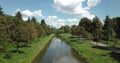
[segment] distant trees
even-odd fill
[[[94,20],[91,20],[85,17],[81,19],[78,25],[72,25],[71,28],[71,34],[74,35],[81,37],[88,38],[86,39],[91,39],[98,42],[102,40],[108,41],[116,39],[120,39],[120,31],[119,33],[120,29],[120,17],[115,17],[111,19],[111,18],[108,17],[110,16],[106,16],[105,21],[104,19],[104,23],[103,25],[97,16],[96,16],[92,19]]]
[[[57,31],[58,35],[60,33],[71,33],[71,27],[67,25],[63,26],[61,26]]]

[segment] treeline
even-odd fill
[[[61,27],[61,28],[58,29],[58,33],[71,33],[72,35],[88,39],[91,39],[97,42],[101,41],[102,40],[106,41],[106,42],[110,41],[114,41],[118,39],[120,39],[120,17],[115,17],[111,18],[108,16],[105,17],[104,22],[103,24],[97,16],[96,16],[91,20],[85,17],[81,19],[78,25],[72,25],[71,27],[66,25]]]
[[[25,21],[22,19],[22,15],[19,11],[14,15],[16,16],[12,16],[4,14],[1,7],[0,8],[0,52],[4,52],[5,53],[9,51],[11,46],[11,45],[15,45],[16,51],[16,52],[20,52],[19,51],[20,46],[26,46],[33,41],[41,37],[43,37],[52,33],[52,28],[46,24],[44,19],[41,20],[41,23],[37,22],[35,17],[33,17],[30,19],[29,17],[27,21]]]

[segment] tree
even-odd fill
[[[18,11],[15,16],[16,18],[22,20],[22,13],[21,15],[20,11]]]
[[[45,31],[45,34],[48,35],[52,32],[51,31],[50,26],[49,26],[46,24],[44,19],[41,20],[41,25]]]
[[[38,23],[36,28],[37,30],[38,37],[42,37],[45,36],[45,31],[41,25],[41,24]]]
[[[27,21],[28,22],[30,22],[31,21],[29,17]]]
[[[101,35],[102,29],[102,24],[97,16],[95,16],[92,21],[93,21],[92,24],[93,27],[92,28],[93,31],[92,32],[94,38],[94,42],[95,41],[99,42],[101,39],[102,33]]]
[[[117,38],[120,39],[120,31],[119,33],[120,29],[120,17],[116,17],[112,18],[112,19],[114,26],[114,28],[116,35]]]
[[[2,7],[0,5],[0,15],[3,15]]]
[[[89,32],[89,33],[93,32],[91,30],[92,27],[91,26],[91,20],[87,18],[82,18],[80,22],[79,21],[79,25],[85,28],[85,30]]]
[[[72,25],[71,28],[71,34],[73,35],[77,35],[76,32],[75,28],[78,27],[76,25]]]
[[[19,22],[19,19],[15,19],[15,22],[17,22],[17,24],[15,23],[12,27],[14,28],[10,31],[12,31],[11,36],[12,40],[16,42],[16,52],[18,52],[20,47],[21,42],[22,43],[24,43],[22,44],[26,46],[28,43],[30,39],[29,28],[28,30],[27,24],[23,21],[20,20]]]
[[[114,39],[116,34],[115,33],[113,23],[111,19],[110,20],[109,16],[106,16],[103,28],[104,31],[103,34],[104,35],[103,38],[108,41],[109,40],[113,40]]]
[[[45,20],[43,18],[41,21],[41,26],[45,27],[46,25]]]
[[[36,24],[37,22],[35,17],[33,16],[31,20],[36,26]]]
[[[30,37],[30,41],[32,41],[36,39],[37,39],[38,36],[37,31],[35,24],[31,21],[28,23],[27,22],[27,26],[29,31]]]
[[[67,33],[71,33],[71,28],[67,25],[65,25],[64,28],[64,32]]]
[[[1,16],[0,19],[0,49],[1,51],[4,50],[6,51],[7,50],[7,46],[9,46],[8,41],[10,41],[9,36],[7,32],[6,24],[7,22],[6,23],[6,18],[3,16]]]

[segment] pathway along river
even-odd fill
[[[34,62],[31,63],[80,63],[80,61],[74,56],[76,56],[75,53],[70,46],[60,39],[55,37],[51,40],[49,47],[47,48],[46,49],[43,53],[42,51],[42,56],[40,52],[40,56],[39,54],[36,59],[32,61]]]

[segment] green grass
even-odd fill
[[[111,57],[110,56],[111,51],[107,50],[97,49],[99,48],[94,48],[92,47],[96,45],[89,43],[91,41],[87,40],[82,40],[78,38],[70,38],[70,34],[61,34],[62,39],[63,39],[68,43],[77,51],[79,55],[87,59],[87,61],[89,61],[91,63],[120,63],[120,62],[119,62]]]
[[[45,46],[52,38],[54,35],[52,34],[48,36],[45,36],[45,37],[38,39],[40,40],[35,41],[31,44],[28,44],[32,47],[28,47],[20,48],[20,50],[26,52],[24,53],[19,54],[21,53],[15,53],[11,54],[13,55],[11,59],[6,59],[2,57],[4,57],[3,54],[0,54],[0,63],[31,63],[31,62],[35,57]]]

